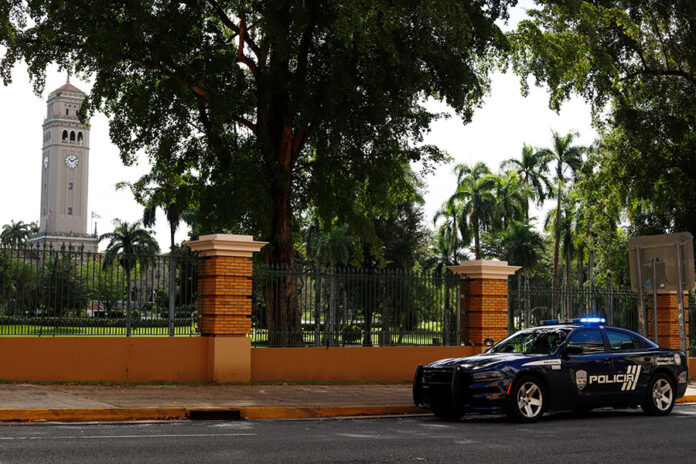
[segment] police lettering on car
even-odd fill
[[[565,410],[585,412],[598,407],[636,408],[640,406],[648,415],[669,415],[676,400],[684,395],[687,387],[688,371],[685,352],[663,348],[637,333],[623,329],[605,326],[602,318],[586,318],[569,321],[547,321],[541,326],[520,331],[494,345],[484,353],[470,357],[443,359],[417,368],[413,384],[413,402],[443,418],[456,419],[468,412],[505,411],[512,419],[525,422],[537,421],[546,411]]]

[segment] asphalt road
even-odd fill
[[[583,463],[588,462],[695,462],[696,455],[693,432],[696,428],[696,404],[677,406],[670,417],[649,418],[638,411],[598,411],[583,419],[564,414],[547,417],[541,422],[530,425],[509,424],[501,417],[470,417],[455,423],[443,422],[431,417],[364,419],[213,422],[171,422],[165,423],[0,425],[0,463],[40,463],[59,462],[82,463],[182,463],[186,462],[227,463],[388,462],[480,462],[484,463],[551,462]]]

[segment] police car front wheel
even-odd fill
[[[651,379],[647,393],[642,407],[647,414],[654,415],[666,415],[670,413],[674,405],[675,399],[675,386],[673,380],[664,374],[657,374]]]
[[[532,377],[524,377],[515,383],[509,397],[508,414],[512,419],[523,422],[532,422],[540,419],[543,415],[545,404],[545,389],[541,382]]]

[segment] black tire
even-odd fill
[[[676,395],[676,387],[673,379],[662,373],[658,373],[650,380],[644,401],[641,405],[644,412],[649,415],[658,416],[664,416],[670,413],[674,406]]]
[[[457,421],[461,419],[464,414],[464,410],[460,406],[456,406],[449,404],[435,404],[431,406],[431,411],[437,416],[441,419],[447,421]]]
[[[422,407],[423,399],[423,389],[422,380],[423,366],[419,364],[414,375],[412,390],[414,404],[417,406]]]
[[[542,382],[535,377],[522,377],[514,383],[508,398],[508,417],[513,420],[518,422],[529,423],[537,421],[543,416],[547,403],[547,397],[545,388]]]

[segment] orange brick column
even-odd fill
[[[461,300],[462,316],[461,325],[462,341],[472,343],[478,346],[483,346],[485,338],[491,338],[498,342],[507,336],[508,286],[507,282],[508,276],[513,274],[521,267],[517,266],[509,266],[507,262],[500,261],[477,260],[464,262],[457,266],[448,266],[450,270],[462,276]]]
[[[680,349],[679,314],[679,310],[677,292],[670,292],[666,293],[658,293],[657,302],[657,322],[658,340],[652,340],[664,347],[675,349]],[[649,308],[647,312],[648,326],[648,335],[650,339],[654,339],[653,312],[652,307],[653,301],[652,297],[648,298]],[[688,345],[689,335],[689,312],[685,311],[684,319],[686,335]],[[688,309],[688,296],[684,295],[684,307]]]
[[[192,250],[200,252],[199,277],[198,321],[201,335],[209,338],[209,377],[211,381],[220,382],[240,381],[247,382],[251,379],[251,341],[248,335],[251,329],[252,263],[250,258],[264,246],[267,242],[255,242],[252,236],[215,234],[202,236],[197,240],[187,244]]]

